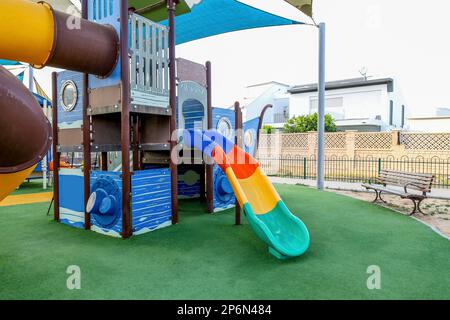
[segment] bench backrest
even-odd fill
[[[389,170],[381,170],[378,179],[383,183],[387,185],[391,185],[403,187],[406,185],[408,189],[412,189],[424,192],[430,192],[434,176],[431,174],[414,173],[401,171]]]

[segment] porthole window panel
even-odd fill
[[[61,95],[62,106],[65,111],[68,112],[72,111],[75,107],[77,102],[78,97],[78,93],[76,84],[72,81],[67,81],[63,84],[62,88]]]
[[[217,128],[216,128],[219,133],[225,137],[230,140],[233,140],[233,128],[231,123],[229,119],[224,117],[223,117],[218,121],[217,126]]]

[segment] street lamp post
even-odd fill
[[[319,72],[318,95],[318,145],[317,168],[317,187],[320,191],[324,189],[325,165],[324,149],[325,145],[325,78],[325,32],[326,30],[325,23],[320,23],[318,27],[319,27]]]

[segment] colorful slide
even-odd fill
[[[310,242],[309,233],[304,223],[289,211],[257,161],[247,153],[214,130],[205,132],[186,130],[184,134],[184,144],[190,148],[196,148],[215,161],[225,173],[232,187],[240,206],[242,207],[250,225],[259,238],[268,245],[270,253],[280,259],[290,258],[302,255],[308,249]]]
[[[54,10],[45,2],[37,3],[26,0],[0,0],[0,59],[4,59],[25,62],[30,64],[37,68],[49,66],[93,74],[104,77],[113,71],[118,59],[118,36],[113,27],[97,24],[80,18],[75,27],[69,23],[74,18],[65,13]],[[52,139],[52,132],[50,124],[32,95],[25,86],[4,68],[0,67],[0,202],[28,176],[50,147]]]

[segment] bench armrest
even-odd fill
[[[373,183],[383,185],[385,187],[386,187],[386,183],[377,177],[378,178],[374,178],[374,180],[369,179],[371,180],[369,180],[369,184],[375,184]]]
[[[404,185],[404,189],[405,193],[408,193],[408,189],[407,191],[408,186],[414,186],[420,189],[421,189],[421,186],[418,185],[414,183],[408,183]],[[421,190],[423,195],[426,196],[427,192],[428,191]]]

